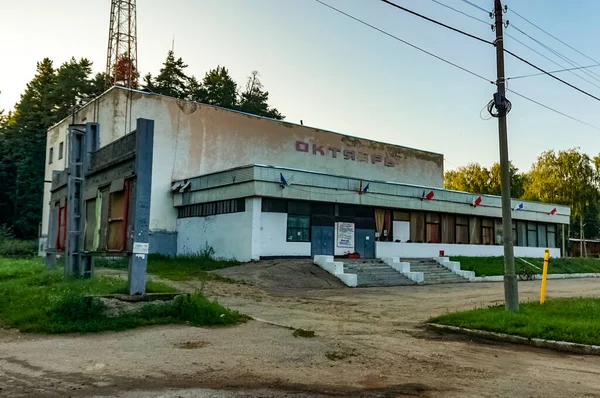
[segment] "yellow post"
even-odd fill
[[[544,260],[543,269],[542,280],[540,296],[540,304],[543,304],[545,300],[546,284],[547,279],[548,263],[550,253],[549,249],[546,249],[544,255]]]

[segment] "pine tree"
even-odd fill
[[[188,92],[188,85],[189,79],[184,71],[187,66],[181,58],[175,59],[173,51],[169,51],[166,59],[156,78],[153,78],[151,74],[146,75],[144,80],[145,80],[144,88],[155,93],[182,99],[184,99]]]
[[[202,86],[205,91],[206,89],[206,96],[202,102],[212,105],[219,106],[230,109],[238,109],[237,92],[237,85],[230,76],[227,69],[218,65],[217,68],[207,72],[203,80]]]
[[[276,119],[282,119],[285,117],[275,108],[269,108],[268,101],[269,92],[263,90],[263,86],[261,82],[257,71],[253,71],[248,78],[245,91],[241,95],[239,105],[239,109],[244,112]]]

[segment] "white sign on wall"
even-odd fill
[[[354,248],[354,243],[355,227],[353,223],[337,222],[337,247],[348,248]]]

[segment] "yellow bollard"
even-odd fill
[[[545,300],[546,285],[547,277],[549,254],[550,255],[549,249],[546,249],[544,255],[544,261],[542,279],[541,289],[540,296],[540,304],[543,304]]]

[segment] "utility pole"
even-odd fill
[[[502,209],[504,257],[504,275],[505,307],[507,311],[519,311],[519,305],[517,278],[515,272],[514,252],[512,230],[512,214],[508,149],[506,111],[502,104],[498,117],[500,157],[501,179]],[[504,100],[506,88],[505,87],[504,55],[503,36],[503,8],[500,0],[494,0],[494,9],[496,38],[495,42],[497,61],[497,78],[498,98],[501,104]]]

